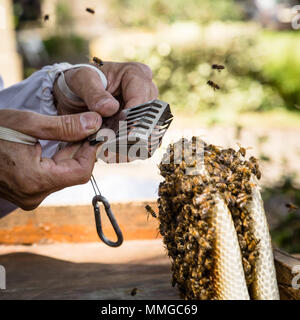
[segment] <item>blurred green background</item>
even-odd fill
[[[184,24],[193,23],[195,28],[199,27],[199,38],[194,43],[174,48],[169,44],[155,44],[134,52],[127,60],[146,62],[152,67],[155,79],[160,91],[162,99],[169,101],[179,111],[189,105],[193,113],[222,109],[226,105],[230,104],[233,111],[240,112],[258,112],[274,110],[290,110],[299,121],[300,107],[300,44],[299,31],[291,29],[290,22],[274,22],[274,16],[265,17],[253,3],[258,2],[290,6],[294,1],[281,1],[187,0],[146,0],[142,2],[138,0],[111,0],[105,2],[111,28],[144,30],[157,33],[161,28],[182,22]],[[76,20],[73,13],[72,1],[56,1],[54,12],[48,20],[55,18],[55,24],[50,33],[43,33],[40,53],[45,56],[38,61],[31,62],[24,59],[24,75],[27,76],[42,65],[56,61],[80,61],[89,54],[88,43],[90,39],[75,31],[74,25]],[[17,30],[36,27],[46,28],[48,21],[43,21],[41,1],[22,1],[14,1],[15,22]],[[206,88],[207,79],[214,79],[222,89],[217,95]],[[219,74],[210,69],[211,63],[219,63],[226,66],[226,70]],[[177,37],[185,37],[185,33],[179,33]],[[263,24],[270,25],[263,29]]]
[[[228,125],[235,128],[235,137],[237,141],[246,127],[280,128],[284,131],[294,129],[294,139],[299,142],[300,108],[300,30],[293,30],[291,23],[296,14],[292,9],[299,1],[253,0],[142,0],[74,1],[20,1],[14,1],[15,26],[17,31],[19,48],[23,58],[25,78],[44,65],[60,61],[79,62],[88,61],[91,55],[96,54],[105,60],[138,61],[148,64],[153,69],[153,77],[160,90],[160,98],[170,103],[177,117],[188,118],[198,122],[200,126]],[[290,201],[300,206],[300,191],[297,171],[290,170],[286,161],[290,155],[288,150],[285,154],[275,155],[282,160],[282,176],[271,183],[265,182],[263,194],[275,245],[291,252],[300,252],[300,210],[289,211],[285,204]],[[274,155],[268,154],[265,150],[269,137],[267,132],[264,136],[256,135],[256,149],[261,160],[267,167],[273,160]],[[216,92],[206,84],[209,79],[215,82],[222,88]],[[211,69],[213,63],[225,65],[225,69],[220,73]],[[292,163],[299,162],[300,147],[292,159]],[[85,11],[86,6],[95,9],[95,16]],[[44,14],[49,14],[49,20],[43,20]],[[40,37],[28,37],[28,32],[34,34]],[[116,46],[124,40],[124,47]],[[35,47],[35,60],[31,57]],[[37,39],[31,44],[27,39]],[[129,36],[131,44],[126,41]]]

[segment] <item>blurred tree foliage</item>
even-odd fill
[[[78,63],[85,59],[85,58],[89,53],[89,45],[88,40],[79,35],[73,33],[73,29],[74,21],[71,7],[69,2],[65,0],[61,0],[57,2],[55,9],[56,13],[56,25],[54,34],[46,38],[43,42],[47,53],[49,58],[49,62],[47,63],[52,63],[62,61],[67,61],[71,63]]]
[[[282,181],[278,183],[278,185],[271,187],[265,187],[262,194],[265,204],[266,208],[268,208],[268,203],[272,203],[276,199],[281,198],[281,201],[285,201],[283,204],[276,203],[277,206],[282,206],[281,213],[278,219],[277,226],[271,230],[271,234],[274,245],[290,253],[300,253],[300,209],[293,210],[289,210],[286,206],[287,203],[292,203],[296,206],[300,207],[300,189],[296,185],[294,180],[296,176],[290,175],[286,175],[288,176],[283,176]],[[274,216],[274,210],[269,214]]]
[[[66,1],[62,1],[60,0],[56,5],[55,9],[56,13],[56,32],[64,31],[63,32],[63,33],[70,32],[72,31],[73,23],[73,19],[72,10],[69,3]]]
[[[200,43],[193,47],[172,48],[168,43],[162,43],[147,50],[136,50],[131,59],[141,61],[149,65],[153,71],[155,81],[160,90],[160,97],[169,102],[176,110],[188,110],[191,114],[210,109],[220,109],[229,112],[261,111],[283,107],[285,102],[272,81],[266,82],[261,57],[258,57],[257,44],[253,37],[245,35],[222,43],[204,44]],[[226,69],[219,73],[211,68],[212,63],[220,63],[226,66]],[[207,80],[213,80],[221,87],[220,91],[215,91],[207,85]]]
[[[172,0],[144,0],[142,6],[139,0],[111,0],[112,22],[119,27],[141,27],[157,31],[160,27],[180,21],[191,21],[203,28],[208,27],[217,20],[226,27],[227,21],[237,21],[236,31],[244,24],[244,31],[237,36],[227,39],[228,35],[220,26],[217,32],[224,35],[213,43],[206,38],[195,41],[194,46],[182,47],[173,47],[167,43],[162,43],[147,49],[133,48],[134,53],[124,58],[143,62],[150,65],[153,70],[155,80],[160,90],[160,97],[170,102],[176,110],[185,110],[187,106],[191,112],[215,109],[231,112],[264,111],[280,108],[284,108],[299,112],[300,108],[300,49],[299,33],[295,32],[265,31],[258,27],[255,33],[247,32],[247,22],[241,23],[236,20],[243,20],[243,11],[237,1],[231,0]],[[210,67],[212,63],[220,63],[225,65],[226,69],[220,73],[212,71]],[[207,80],[214,80],[222,89],[216,92],[207,86]],[[177,37],[185,37],[179,33]]]
[[[300,42],[299,33],[296,31],[288,31],[284,32],[264,32],[263,36],[263,40],[265,43],[265,48],[267,57],[264,61],[263,76],[263,81],[275,88],[283,99],[285,103],[285,107],[292,110],[300,110],[300,104]]]
[[[141,0],[112,0],[111,5],[114,14],[112,16],[119,25],[124,26],[134,26],[151,28],[155,28],[163,23],[172,23],[176,21],[196,21],[200,23],[205,24],[213,20],[220,20],[224,21],[229,20],[239,20],[242,16],[242,9],[236,4],[234,0],[184,0],[144,0],[141,5]]]
[[[41,2],[38,0],[13,0],[14,20],[14,22],[16,30],[20,30],[21,29],[29,22],[34,22],[38,24],[39,24],[40,20],[41,10]]]
[[[65,35],[54,35],[47,38],[43,41],[46,51],[48,55],[49,59],[48,63],[53,63],[63,61],[67,61],[71,63],[78,63],[85,59],[85,57],[89,55],[88,41],[80,36],[73,34],[67,34]]]

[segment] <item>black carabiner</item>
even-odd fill
[[[123,236],[118,224],[114,216],[109,203],[107,199],[101,195],[95,195],[93,198],[92,202],[94,209],[94,213],[95,217],[96,227],[98,235],[103,242],[109,246],[113,247],[117,247],[121,245],[123,242]],[[117,241],[115,242],[112,241],[107,238],[104,234],[102,228],[101,218],[99,204],[98,206],[98,202],[99,202],[103,203],[105,210],[106,213],[110,221],[117,236]]]

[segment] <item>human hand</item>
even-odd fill
[[[109,82],[105,91],[101,79],[95,70],[87,67],[82,67],[75,69],[71,69],[65,72],[65,77],[67,84],[72,91],[84,100],[84,102],[75,102],[65,97],[60,91],[56,82],[54,86],[54,93],[57,109],[59,114],[70,114],[89,110],[94,111],[105,117],[111,116],[117,112],[120,106],[127,108],[158,98],[158,90],[152,79],[152,73],[149,67],[140,63],[131,62],[125,63],[109,62],[105,62],[101,69]]]
[[[45,197],[54,192],[69,186],[86,183],[90,178],[94,166],[96,154],[96,147],[91,146],[86,142],[75,143],[59,151],[50,159],[41,157],[41,147],[38,142],[35,146],[0,140],[0,197],[8,200],[26,210],[31,210],[35,208],[43,201]],[[101,116],[95,112],[86,112],[81,114],[61,116],[47,116],[32,112],[4,109],[0,111],[0,126],[10,128],[35,137],[41,139],[74,142],[82,140],[99,129],[102,123]]]

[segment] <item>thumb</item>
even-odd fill
[[[72,142],[79,141],[96,132],[100,129],[102,122],[101,116],[95,112],[87,112],[69,115],[57,116],[48,116],[33,112],[25,111],[2,109],[4,110],[0,110],[0,126],[4,126],[35,137],[39,139]]]

